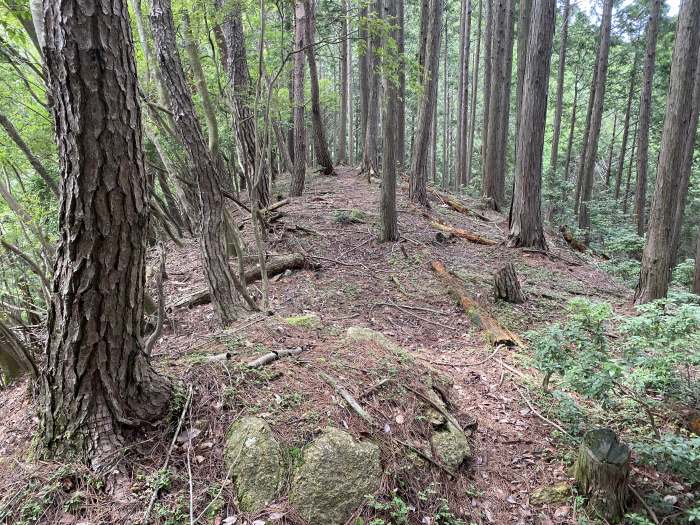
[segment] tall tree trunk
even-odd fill
[[[699,227],[697,236],[696,247],[694,275],[693,287],[692,290],[695,295],[700,295],[700,229]]]
[[[489,206],[496,210],[501,210],[505,196],[505,174],[507,147],[507,132],[509,116],[511,71],[512,63],[513,15],[513,0],[499,0],[494,3],[493,24],[493,36],[492,51],[493,55],[490,84],[489,118],[483,184],[483,195]]]
[[[579,83],[580,79],[577,73],[576,75],[574,86],[574,96],[572,104],[572,112],[569,133],[567,143],[567,150],[565,164],[564,176],[565,180],[569,180],[570,176],[570,170],[573,148],[573,142],[577,117],[578,100],[579,90]]]
[[[354,110],[353,69],[353,54],[352,41],[348,34],[346,38],[347,56],[347,82],[348,90],[347,99],[348,137],[348,163],[352,165],[355,161],[356,155],[355,125]],[[347,26],[348,30],[352,29],[352,24],[349,9],[345,16],[348,21]]]
[[[406,149],[405,132],[406,124],[405,117],[406,79],[405,56],[405,28],[404,5],[404,0],[397,0],[397,13],[398,35],[397,48],[401,65],[398,72],[398,83],[397,120],[397,153],[396,153],[398,165],[404,167],[406,160]]]
[[[370,101],[370,63],[371,43],[369,37],[369,10],[367,1],[360,2],[359,39],[358,46],[361,46],[358,51],[359,73],[359,85],[360,91],[359,95],[360,121],[357,144],[364,148]]]
[[[229,11],[223,13],[222,29],[227,51],[228,62],[226,67],[230,84],[231,98],[234,114],[234,127],[236,134],[236,143],[238,156],[243,166],[244,178],[250,184],[251,192],[251,198],[255,200],[259,208],[266,208],[270,202],[269,167],[263,156],[258,155],[258,146],[256,142],[256,116],[251,105],[254,98],[253,88],[249,73],[240,4],[233,2]],[[219,10],[227,9],[228,5],[224,0],[217,0],[217,6]],[[256,162],[264,162],[258,178],[256,176]]]
[[[347,152],[346,148],[348,133],[348,120],[350,104],[349,99],[349,75],[350,67],[348,55],[349,49],[348,41],[350,40],[348,32],[347,0],[343,0],[343,8],[345,12],[341,18],[340,53],[340,114],[338,136],[338,164],[343,164],[347,162]]]
[[[507,244],[512,247],[523,246],[546,250],[546,243],[543,230],[540,193],[542,178],[542,164],[547,105],[548,82],[550,70],[550,61],[555,22],[556,0],[534,0],[532,12],[526,64],[523,80],[523,98],[521,104],[521,119],[518,134],[518,142],[514,191],[509,220],[510,231]]]
[[[184,45],[188,58],[191,70],[194,77],[196,89],[201,99],[203,109],[207,124],[208,144],[210,150],[214,158],[218,157],[219,149],[219,133],[215,110],[210,96],[201,62],[199,57],[200,53],[192,32],[189,16],[185,11],[182,16],[183,40]]]
[[[317,67],[314,48],[315,30],[315,7],[312,0],[305,0],[306,18],[306,32],[305,51],[309,68],[309,73],[312,111],[311,115],[314,137],[314,142],[317,162],[323,168],[321,172],[325,175],[330,175],[334,174],[333,163],[330,154],[323,124],[320,101],[320,92]]]
[[[494,4],[491,0],[486,0],[487,7],[486,18],[486,23],[484,39],[484,63],[483,100],[482,134],[481,141],[481,182],[483,187],[485,183],[486,173],[485,161],[487,157],[488,135],[488,127],[490,115],[490,99],[492,79],[493,55],[493,30],[495,16],[494,9]]]
[[[187,156],[190,169],[195,176],[199,192],[201,215],[201,224],[199,233],[200,247],[204,271],[218,318],[223,326],[229,324],[237,318],[238,293],[246,293],[229,267],[226,243],[226,227],[222,191],[225,183],[216,162],[207,146],[184,75],[175,38],[175,31],[170,0],[153,0],[151,18],[157,54],[166,88],[169,93],[172,112],[175,116],[176,131]]]
[[[630,188],[634,156],[635,152],[636,138],[638,129],[638,125],[636,122],[635,124],[633,136],[632,148],[630,154],[630,161],[628,164],[628,170],[627,174],[625,190],[623,198],[623,215],[626,215],[628,211],[628,205],[630,193]]]
[[[144,168],[140,104],[128,11],[125,1],[115,0],[97,9],[78,1],[45,2],[46,43],[44,49],[49,88],[54,98],[53,109],[60,160],[62,205],[59,217],[59,243],[54,270],[53,297],[49,306],[47,358],[41,384],[42,398],[42,443],[48,455],[85,459],[95,469],[109,468],[122,450],[126,430],[160,419],[167,411],[171,392],[170,384],[153,369],[142,348],[143,305],[145,270],[145,240],[148,228],[150,190]]]
[[[479,64],[481,43],[482,21],[483,0],[479,0],[477,35],[472,71],[473,71],[470,113],[468,127],[468,138],[466,155],[465,174],[466,178],[464,184],[467,185],[471,182],[474,142],[476,125],[476,106],[478,89],[479,73]]]
[[[529,30],[531,19],[531,15],[533,0],[519,0],[518,32],[517,49],[517,75],[516,98],[516,126],[515,130],[516,142],[516,159],[517,157],[517,146],[521,116],[520,114],[522,105],[523,90],[528,49]]]
[[[382,182],[380,200],[380,231],[379,238],[380,242],[391,242],[399,239],[396,208],[396,176],[398,144],[396,139],[398,114],[398,97],[399,85],[389,64],[382,64],[384,90],[383,121],[382,131],[384,148],[382,160]],[[391,46],[392,41],[397,42],[400,37],[400,32],[396,19],[399,12],[398,4],[404,0],[383,0],[383,19],[392,30],[384,37],[383,48],[388,50]]]
[[[671,77],[657,170],[656,186],[650,213],[648,233],[641,264],[640,278],[635,295],[635,304],[645,303],[665,296],[669,286],[673,254],[673,233],[677,202],[686,198],[681,192],[682,172],[686,158],[686,149],[697,128],[697,111],[691,119],[687,108],[692,108],[694,87],[700,42],[700,0],[683,0],[680,9],[671,69]]]
[[[446,190],[450,183],[449,168],[449,144],[448,140],[449,132],[448,133],[450,114],[450,106],[448,97],[449,89],[447,72],[448,58],[448,40],[449,36],[448,31],[448,24],[444,24],[444,30],[443,63],[443,124],[442,151],[443,155],[442,162],[442,188]]]
[[[294,167],[290,187],[290,196],[301,196],[304,190],[306,167],[306,152],[307,148],[304,109],[304,85],[305,81],[303,48],[305,40],[306,28],[306,12],[303,0],[295,0],[294,64],[293,69],[293,83],[294,103],[293,107],[294,123]]]
[[[663,0],[652,0],[650,14],[646,29],[646,42],[644,68],[639,113],[639,126],[637,150],[637,184],[635,200],[635,206],[637,234],[643,237],[646,224],[645,219],[649,135],[651,108],[651,99],[655,66],[656,48],[661,4]]]
[[[550,185],[554,185],[558,165],[559,145],[563,108],[563,101],[565,70],[570,10],[570,0],[564,0],[564,10],[562,16],[562,26],[559,45],[557,83],[554,121],[552,141],[549,166],[549,179]]]
[[[428,205],[427,189],[428,169],[430,151],[431,137],[435,115],[434,109],[437,98],[437,85],[439,70],[439,56],[442,28],[443,0],[430,0],[427,32],[428,38],[422,82],[422,91],[418,111],[418,119],[412,157],[412,163],[410,173],[410,181],[409,196],[411,200],[422,205]]]
[[[596,84],[590,123],[590,131],[585,152],[583,170],[581,179],[582,185],[581,199],[578,224],[579,228],[585,232],[586,242],[590,241],[590,215],[589,202],[592,198],[595,166],[598,148],[598,141],[600,133],[607,75],[610,40],[613,0],[604,0],[603,14],[596,69]]]
[[[369,105],[365,133],[363,137],[364,142],[361,172],[367,173],[368,182],[373,174],[377,174],[378,164],[379,119],[380,105],[380,72],[378,66],[380,55],[379,50],[381,43],[379,31],[372,31],[367,53],[367,63],[369,79]],[[381,20],[381,0],[373,0],[373,7],[372,20]]]
[[[468,127],[469,117],[469,91],[468,87],[469,79],[469,53],[471,33],[471,0],[461,0],[460,29],[459,81],[458,88],[458,106],[457,111],[458,115],[457,138],[457,157],[456,162],[457,166],[455,176],[457,185],[466,185],[469,178],[467,171],[467,154],[469,135]],[[445,78],[447,78],[447,64],[445,64]]]
[[[632,66],[632,71],[630,77],[630,82],[627,100],[620,154],[618,159],[616,179],[615,190],[615,200],[619,199],[620,193],[620,187],[624,166],[625,156],[627,148],[630,120],[636,80],[637,60],[637,55],[635,52],[635,55]]]
[[[606,177],[605,182],[608,189],[610,185],[611,174],[612,170],[612,159],[614,151],[615,139],[616,138],[617,126],[618,114],[616,110],[614,116],[613,129],[609,147],[606,168]]]

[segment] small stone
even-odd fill
[[[674,495],[666,495],[663,499],[664,502],[670,505],[674,505],[677,503],[678,499],[678,497]]]
[[[431,438],[431,443],[439,460],[450,470],[456,470],[462,463],[466,459],[471,455],[471,449],[467,437],[464,432],[460,430],[450,423],[447,423],[446,428],[434,433]]]
[[[551,486],[546,487],[542,487],[533,491],[530,495],[529,502],[533,505],[542,505],[566,502],[571,494],[571,490],[569,484],[565,482],[561,482]]]

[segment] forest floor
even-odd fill
[[[453,238],[440,242],[424,213],[408,201],[405,185],[398,188],[400,243],[377,243],[379,185],[375,179],[370,184],[353,169],[339,167],[336,177],[311,176],[303,196],[282,209],[285,217],[275,222],[267,240],[269,253],[303,253],[320,268],[289,272],[270,279],[269,292],[272,314],[245,313],[235,325],[222,330],[218,327],[211,304],[171,310],[153,355],[159,369],[195,387],[188,425],[205,436],[193,451],[191,469],[197,495],[211,491],[213,481],[225,478],[218,451],[228,423],[245,410],[239,407],[224,414],[228,391],[214,384],[231,372],[199,366],[210,355],[231,351],[233,361],[266,349],[303,347],[310,357],[288,358],[288,365],[280,360],[273,369],[282,374],[288,367],[345,356],[333,342],[348,327],[359,326],[378,331],[405,349],[419,364],[448,376],[453,386],[452,402],[461,419],[474,422],[472,460],[462,468],[463,487],[450,504],[468,523],[525,524],[575,523],[577,510],[572,497],[554,504],[536,505],[530,499],[535,490],[569,480],[567,469],[573,449],[537,411],[533,386],[542,379],[529,365],[527,348],[494,348],[447,291],[430,266],[436,259],[464,280],[467,289],[501,324],[520,336],[560,319],[566,302],[577,296],[609,301],[619,311],[630,312],[631,292],[599,268],[595,257],[574,253],[558,233],[547,232],[550,255],[504,247],[508,223],[500,213],[478,210],[488,220],[455,212],[431,192],[431,216],[499,242],[489,247]],[[26,461],[37,422],[27,384],[14,387],[0,398],[0,481],[11,493],[22,491],[28,480],[46,480],[48,466]],[[143,435],[129,493],[109,501],[117,510],[108,510],[97,496],[83,503],[93,508],[78,519],[65,504],[49,518],[63,524],[113,522],[115,516],[142,511],[150,495],[146,488],[137,489],[164,461],[172,432],[165,436]],[[347,408],[315,383],[299,384],[287,376],[284,396],[269,397],[261,386],[239,394],[266,416],[275,411],[267,403],[296,406],[276,432],[289,432],[302,441],[299,428],[312,428],[300,424],[310,403],[332,404],[343,423],[351,416]],[[165,294],[169,304],[204,286],[197,243],[186,239],[181,247],[169,242]],[[508,262],[514,263],[529,301],[519,305],[492,301],[493,274]],[[364,376],[373,364],[364,362],[365,354],[358,353],[356,361],[346,354],[345,371],[369,388],[376,378]],[[184,470],[191,452],[177,445],[171,463]],[[281,515],[264,517],[275,524]],[[178,496],[187,497],[186,482]],[[38,521],[49,519],[46,508]]]

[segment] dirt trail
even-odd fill
[[[463,279],[474,298],[487,305],[502,324],[521,335],[558,317],[565,302],[573,297],[591,295],[625,307],[629,295],[604,272],[577,258],[556,235],[549,238],[554,257],[507,248],[502,245],[483,246],[456,239],[439,242],[422,210],[409,203],[403,185],[399,189],[398,200],[400,243],[380,244],[376,241],[379,183],[369,184],[353,170],[340,168],[337,177],[311,177],[304,195],[283,208],[285,216],[268,236],[268,250],[273,253],[302,252],[321,265],[321,270],[296,271],[271,280],[270,298],[275,317],[245,316],[225,332],[271,348],[323,345],[319,331],[280,330],[278,318],[314,313],[324,326],[339,332],[351,326],[364,326],[383,333],[413,353],[419,360],[453,378],[456,410],[476,421],[473,461],[466,467],[470,485],[462,501],[453,502],[476,523],[573,523],[574,509],[567,507],[532,507],[528,499],[533,490],[568,478],[549,427],[527,405],[523,397],[528,395],[519,373],[530,374],[524,352],[511,349],[494,350],[451,297],[429,266],[437,258]],[[157,363],[166,368],[179,357],[220,346],[221,332],[215,321],[211,304],[172,311],[153,355]],[[196,242],[187,240],[182,247],[169,244],[165,292],[169,303],[204,285]],[[433,196],[431,215],[449,224],[501,242],[504,237],[503,216],[480,210],[490,221],[454,212]],[[514,262],[529,300],[522,305],[494,304],[490,297],[493,273],[507,262]],[[21,428],[0,428],[0,449],[18,456],[27,448],[7,439],[12,432],[29,437],[36,426],[28,416]],[[4,397],[0,412],[29,411],[25,395]]]

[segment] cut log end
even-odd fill
[[[503,300],[511,303],[520,304],[526,302],[526,297],[522,290],[514,265],[512,263],[508,263],[496,273],[494,277],[494,292],[496,300]]]
[[[576,481],[581,491],[588,499],[588,503],[594,511],[605,519],[612,522],[618,520],[624,515],[628,491],[628,481],[630,469],[630,449],[625,444],[620,442],[617,436],[612,430],[605,428],[591,430],[584,436],[574,469]]]

